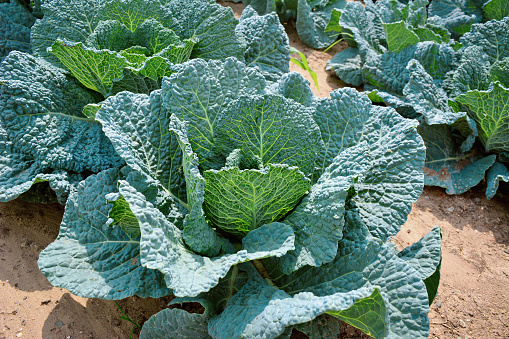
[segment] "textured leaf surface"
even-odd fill
[[[292,213],[285,218],[284,222],[293,228],[296,236],[295,251],[290,252],[275,263],[286,275],[305,265],[319,266],[334,259],[338,246],[338,242],[341,238],[344,224],[343,218],[348,190],[352,184],[349,178],[339,177],[334,177],[320,180],[311,189],[311,193],[305,197]]]
[[[180,339],[204,339],[211,338],[208,333],[208,320],[205,315],[197,313],[189,313],[184,310],[173,308],[175,309],[165,309],[150,317],[144,324],[139,337],[143,339],[157,338]]]
[[[306,334],[310,339],[335,338],[341,333],[340,326],[340,321],[335,317],[331,316],[327,314],[324,314],[315,318],[311,321],[304,323],[298,324],[294,327],[299,331]]]
[[[72,192],[67,201],[66,209],[57,240],[40,253],[38,264],[41,271],[48,279],[52,285],[65,288],[72,293],[83,297],[109,299],[120,299],[135,295],[143,297],[161,297],[172,293],[166,288],[163,277],[159,272],[145,268],[141,265],[140,254],[140,243],[139,238],[131,238],[118,227],[113,229],[108,223],[108,214],[112,206],[105,199],[105,194],[117,192],[117,181],[120,176],[119,170],[111,169],[89,177],[80,183],[77,190]]]
[[[265,165],[270,163],[297,166],[305,174],[312,173],[314,166],[315,156],[322,146],[319,130],[308,109],[299,104],[280,96],[266,94],[262,96],[243,96],[234,101],[225,109],[221,111],[218,121],[219,129],[218,138],[225,152],[229,153],[234,149],[241,149],[247,158],[259,157]]]
[[[493,62],[497,61],[509,56],[509,16],[499,21],[495,20],[490,21],[483,24],[474,24],[469,32],[464,35],[460,40],[467,47],[476,45],[482,47],[484,52],[490,57],[490,61]]]
[[[170,116],[167,110],[163,107],[161,91],[153,91],[150,96],[125,92],[109,98],[101,103],[101,108],[96,115],[96,119],[102,124],[103,130],[114,146],[117,152],[131,168],[148,176],[158,181],[166,191],[185,203],[187,199],[184,192],[185,182],[182,172],[182,153],[179,146],[176,135],[169,130]]]
[[[327,63],[327,69],[333,69],[338,77],[342,80],[348,84],[355,86],[360,86],[363,82],[361,66],[362,66],[362,61],[357,48],[348,48],[338,53],[331,59]]]
[[[219,171],[211,170],[205,172],[204,177],[206,181],[204,207],[207,216],[215,226],[227,232],[242,237],[246,235],[251,231],[265,224],[279,220],[292,210],[309,188],[310,182],[298,168],[285,165],[275,165],[269,164],[267,168],[260,170],[241,170],[237,168],[225,169]]]
[[[173,290],[176,296],[196,296],[202,292],[206,292],[219,283],[219,279],[225,276],[233,265],[249,260],[263,258],[274,255],[281,256],[293,247],[293,233],[290,228],[280,227],[276,224],[260,228],[252,232],[252,239],[246,236],[243,249],[236,253],[211,258],[194,254],[185,245],[182,232],[173,224],[140,193],[126,182],[121,180],[119,188],[120,192],[129,204],[131,210],[139,221],[141,233],[141,261],[144,266],[159,270],[165,275],[166,284]],[[278,227],[278,233],[270,227]],[[261,243],[261,239],[272,240]],[[260,232],[259,237],[255,233]]]
[[[247,41],[247,48],[244,54],[246,65],[252,67],[257,66],[266,78],[266,79],[274,81],[282,75],[289,72],[290,50],[288,37],[284,31],[284,27],[280,24],[278,16],[274,13],[267,14],[263,16],[258,16],[252,7],[247,7],[243,12],[239,23],[235,29],[235,33],[241,38]]]
[[[16,152],[33,161],[37,161],[43,169],[63,170],[76,173],[86,171],[97,172],[112,167],[120,167],[124,162],[115,152],[111,144],[102,131],[99,123],[82,115],[83,106],[96,102],[96,98],[83,88],[74,80],[67,77],[63,71],[42,60],[20,52],[12,52],[1,65],[0,116],[3,125]]]
[[[442,244],[442,237],[440,228],[436,226],[419,241],[404,249],[397,255],[404,260],[410,265],[414,267],[421,276],[426,286],[430,307],[437,293],[440,279],[440,269],[442,258],[441,246]]]
[[[290,72],[292,73],[287,73],[281,76],[275,84],[269,88],[267,88],[267,92],[284,96],[286,98],[291,99],[303,105],[308,107],[312,105],[316,98],[312,92],[310,88],[310,82],[303,77],[300,73],[294,72]]]
[[[453,135],[450,127],[446,125],[441,125],[427,126],[421,125],[418,129],[420,134],[424,140],[426,147],[426,159],[423,170],[425,175],[425,185],[437,186],[446,188],[446,193],[451,194],[460,194],[465,192],[470,188],[478,184],[484,177],[485,173],[488,169],[495,162],[496,155],[492,155],[485,157],[475,152],[465,153],[461,149]]]
[[[70,45],[70,42],[64,42],[58,39],[53,45],[50,50],[60,61],[66,68],[70,69],[73,75],[86,87],[96,91],[105,96],[108,92],[113,80],[122,76],[122,72],[124,68],[130,65],[128,61],[115,52],[104,50],[100,51],[83,47],[81,43]]]
[[[448,29],[453,35],[456,38],[469,31],[472,24],[476,22],[476,15],[469,15],[467,5],[467,1],[449,0],[433,0],[428,8],[428,13],[429,17],[437,17],[433,22]]]
[[[180,119],[189,122],[187,135],[194,151],[197,155],[202,166],[206,168],[220,168],[223,164],[217,164],[214,138],[217,127],[217,116],[227,106],[231,99],[236,98],[242,94],[247,95],[261,93],[265,86],[265,80],[262,74],[253,68],[247,68],[245,64],[233,58],[227,58],[224,62],[220,61],[195,59],[183,64],[178,72],[165,79],[162,87],[165,107]]]
[[[303,268],[287,276],[283,276],[276,281],[276,285],[283,289],[286,293],[293,295],[304,292],[311,292],[316,296],[324,296],[336,293],[347,293],[358,289],[364,286],[378,286],[385,303],[370,302],[356,309],[357,314],[341,319],[361,329],[366,333],[376,338],[389,337],[400,337],[427,338],[429,330],[428,307],[428,294],[420,273],[398,256],[394,245],[383,242],[370,236],[366,228],[360,228],[361,224],[354,213],[348,211],[345,236],[339,243],[338,255],[332,262],[316,268],[308,267]],[[277,272],[271,272],[271,276],[279,276]]]
[[[186,207],[189,212],[184,219],[184,231],[183,235],[187,244],[194,251],[204,255],[213,256],[218,254],[221,248],[222,241],[209,225],[205,217],[203,206],[205,190],[205,180],[200,172],[198,168],[198,158],[192,149],[187,136],[187,125],[172,115],[169,129],[176,135],[179,146],[182,153],[182,169],[186,183],[187,203]]]
[[[363,129],[370,115],[371,106],[371,102],[367,96],[360,94],[354,89],[348,88],[336,90],[330,93],[330,98],[320,99],[316,104],[316,109],[313,113],[313,117],[319,127],[324,146],[320,153],[317,165],[322,171],[331,164],[334,158],[340,154],[343,149],[353,146],[359,142],[363,134]]]
[[[455,101],[459,103],[462,110],[465,109],[472,118],[476,121],[479,132],[479,137],[487,152],[500,152],[509,151],[509,90],[502,86],[500,83],[496,82],[486,91],[473,90],[456,97]]]
[[[31,13],[16,0],[12,0],[9,2],[0,3],[0,60],[4,58],[11,51],[15,50],[23,52],[31,53],[30,38],[30,27],[34,24],[35,18]]]
[[[486,194],[488,199],[490,199],[494,196],[498,189],[500,181],[509,182],[509,171],[506,166],[496,161],[493,166],[489,170],[487,174],[487,187]]]
[[[424,164],[425,152],[424,144],[416,129],[416,122],[403,118],[392,109],[377,106],[373,106],[370,112],[370,117],[363,130],[363,134],[360,142],[365,142],[368,146],[369,151],[363,155],[348,157],[348,150],[344,150],[341,155],[343,162],[336,158],[338,165],[329,168],[333,176],[335,172],[355,175],[358,167],[367,165],[366,169],[358,174],[358,181],[354,184],[355,194],[351,201],[359,208],[360,218],[374,236],[384,240],[398,232],[401,226],[406,220],[413,203],[417,200],[423,190],[423,181],[422,168]]]
[[[193,50],[191,57],[193,58],[214,59],[223,60],[228,57],[234,57],[243,61],[245,48],[235,32],[235,28],[238,23],[231,8],[227,8],[215,3],[201,0],[189,0],[183,1],[177,0],[169,1],[167,8],[173,17],[178,19],[178,25],[176,29],[179,36],[184,39],[193,38],[199,40]]]
[[[342,311],[348,309],[358,301],[370,297],[375,288],[364,288],[346,293],[339,293],[321,297],[305,292],[291,296],[279,289],[266,285],[261,280],[251,280],[231,299],[229,305],[222,314],[209,320],[209,332],[215,338],[273,338],[283,333],[286,327],[296,324],[307,322],[326,312]]]

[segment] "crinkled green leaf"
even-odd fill
[[[358,207],[361,220],[373,235],[384,240],[398,232],[401,226],[406,220],[413,203],[417,200],[423,190],[423,183],[422,168],[424,164],[425,153],[424,144],[416,129],[416,121],[404,119],[392,109],[378,106],[373,106],[370,112],[370,118],[365,124],[360,142],[364,142],[367,146],[365,154],[358,153],[350,158],[348,148],[341,153],[343,161],[329,167],[332,176],[337,174],[358,175],[358,180],[354,183],[355,193],[351,201]],[[361,167],[365,168],[359,172]]]
[[[107,20],[105,21],[99,21],[92,34],[86,38],[85,46],[101,50],[106,49],[116,53],[129,48],[135,44],[133,32],[130,31],[124,24],[117,20]]]
[[[84,47],[81,43],[73,44],[59,40],[56,40],[49,51],[55,55],[65,67],[69,69],[76,78],[86,87],[96,91],[105,96],[108,92],[113,80],[122,76],[122,72],[124,68],[131,65],[128,61],[115,52],[104,50],[100,51]]]
[[[337,39],[338,33],[333,31],[326,32],[325,30],[331,18],[332,11],[341,9],[346,6],[346,0],[341,0],[327,1],[324,6],[318,6],[313,8],[309,5],[307,0],[298,0],[296,27],[300,39],[306,44],[315,49],[324,48],[330,45]]]
[[[272,264],[279,266],[281,271],[288,274],[306,265],[319,266],[334,259],[338,246],[338,242],[341,238],[344,224],[345,205],[349,190],[353,182],[347,178],[339,176],[319,180],[311,189],[310,194],[304,197],[301,203],[296,207],[294,211],[285,218],[284,223],[293,227],[295,234],[295,250],[290,252],[285,256]]]
[[[419,27],[413,29],[413,33],[415,33],[418,37],[421,42],[427,41],[431,41],[439,44],[443,41],[441,36],[433,31],[432,29]]]
[[[283,333],[286,327],[309,321],[326,312],[338,312],[349,309],[357,302],[369,297],[378,291],[374,288],[364,288],[346,293],[337,293],[322,297],[313,295],[313,293],[305,292],[291,296],[283,291],[271,286],[265,285],[261,280],[250,280],[230,301],[229,305],[221,315],[209,319],[209,333],[215,338],[273,338]]]
[[[448,93],[450,97],[454,98],[459,95],[473,89],[487,90],[489,86],[490,61],[488,55],[484,53],[482,47],[478,46],[469,46],[463,51],[459,65],[448,74],[442,86]]]
[[[489,170],[487,174],[487,187],[486,194],[488,199],[493,198],[498,189],[499,183],[500,181],[509,182],[509,171],[506,166],[496,161]]]
[[[405,48],[409,46],[417,44],[420,40],[418,36],[411,30],[407,28],[404,20],[392,23],[385,23],[383,24],[387,38],[387,43],[389,51],[394,52],[399,52]]]
[[[453,37],[458,37],[469,31],[472,24],[476,22],[477,19],[475,15],[469,13],[466,0],[432,0],[428,8],[428,14],[434,24],[445,27],[447,29],[453,34]]]
[[[471,118],[475,120],[477,124],[479,132],[479,138],[483,144],[487,152],[500,152],[509,151],[509,90],[496,81],[487,91],[473,90],[461,95],[457,96],[455,100],[459,105],[460,109],[467,111]]]
[[[99,123],[82,115],[83,106],[97,102],[97,98],[68,76],[61,70],[38,58],[19,52],[12,52],[3,62],[0,71],[0,116],[3,127],[7,133],[16,153],[23,154],[24,161],[37,162],[42,170],[63,170],[76,173],[87,171],[96,172],[112,167],[120,167],[123,163],[102,131]]]
[[[170,131],[176,136],[178,144],[182,153],[182,171],[184,175],[186,183],[187,203],[186,207],[189,213],[185,216],[183,235],[187,245],[194,251],[198,253],[210,256],[217,255],[221,249],[222,244],[224,240],[218,237],[206,220],[203,206],[205,191],[205,180],[199,170],[198,165],[198,158],[192,149],[187,136],[187,127],[185,122],[182,122],[176,117],[172,115],[169,127]]]
[[[496,19],[497,20],[501,20],[509,16],[509,4],[507,1],[501,0],[490,0],[485,3],[483,10],[487,21],[490,20]]]
[[[494,81],[498,81],[507,88],[509,88],[509,56],[494,63],[489,71],[489,76],[490,80]],[[477,89],[484,90],[488,88],[469,88],[472,89]]]
[[[313,117],[320,129],[322,139],[324,143],[324,147],[320,151],[319,158],[316,164],[322,171],[332,163],[334,158],[340,154],[343,149],[350,147],[358,143],[362,136],[364,126],[369,118],[371,107],[371,102],[368,97],[359,93],[355,89],[349,88],[342,88],[334,91],[330,93],[330,98],[319,99],[316,103],[316,108],[313,113]]]
[[[474,24],[469,32],[465,34],[460,40],[466,47],[471,46],[478,46],[482,47],[484,52],[490,57],[490,61],[493,62],[497,61],[509,56],[509,16],[500,20],[494,20],[481,24]]]
[[[187,296],[192,297],[207,291],[218,284],[219,279],[225,276],[233,265],[246,261],[262,258],[274,255],[279,256],[293,248],[293,233],[290,228],[276,223],[254,230],[244,240],[243,249],[234,254],[227,254],[211,258],[194,254],[185,245],[182,232],[173,224],[140,193],[125,181],[120,181],[119,191],[129,204],[131,210],[139,221],[141,233],[141,262],[146,267],[160,270],[165,276],[166,283],[174,292],[175,296]],[[269,239],[261,244],[260,240],[265,238]]]
[[[189,122],[187,135],[194,151],[198,156],[201,165],[205,168],[220,168],[223,164],[217,160],[215,136],[217,125],[217,117],[220,112],[225,109],[231,99],[236,98],[242,94],[247,95],[261,93],[266,85],[263,75],[254,68],[248,68],[241,62],[233,58],[228,58],[224,61],[206,60],[198,59],[192,60],[182,65],[178,72],[163,80],[163,94],[165,107],[173,114],[182,120]]]
[[[105,134],[111,141],[117,152],[134,171],[141,172],[159,182],[164,189],[185,205],[187,198],[184,192],[185,180],[182,171],[182,153],[178,143],[178,138],[169,130],[170,116],[169,112],[163,107],[161,90],[152,92],[149,96],[142,94],[135,94],[128,92],[123,92],[109,98],[101,103],[101,108],[96,115],[96,119],[101,123]]]
[[[257,66],[266,78],[266,79],[274,81],[282,75],[289,72],[289,67],[290,53],[288,37],[284,31],[284,27],[280,24],[278,16],[274,13],[267,14],[263,16],[258,16],[252,7],[247,7],[243,12],[239,23],[235,29],[236,34],[247,42],[247,48],[244,54],[246,65],[252,67]]]
[[[15,50],[23,52],[31,53],[30,38],[31,27],[35,21],[35,17],[23,6],[17,1],[17,0],[5,1],[7,2],[0,3],[0,60],[4,58],[11,51]]]
[[[198,43],[195,46],[192,52],[192,58],[216,59],[223,60],[228,57],[235,57],[240,60],[244,60],[244,55],[245,47],[235,32],[235,28],[238,23],[231,8],[224,7],[218,4],[207,1],[199,0],[171,0],[166,7],[169,11],[178,21],[178,25],[175,29],[178,35],[183,39],[197,39]]]
[[[460,194],[465,192],[472,187],[478,184],[484,177],[485,173],[495,161],[497,155],[491,155],[486,157],[473,151],[467,153],[468,150],[462,151],[461,146],[458,142],[458,138],[454,136],[450,126],[444,125],[436,125],[430,126],[422,125],[418,127],[419,133],[422,137],[426,146],[426,159],[423,170],[425,175],[425,185],[437,186],[446,188],[446,193],[451,194]]]
[[[171,309],[167,308],[150,317],[144,324],[139,337],[143,339],[157,338],[180,339],[206,339],[211,338],[208,332],[208,319],[204,314],[194,313],[188,313],[187,311],[175,308]]]
[[[412,104],[414,110],[420,115],[419,120],[421,123],[431,125],[444,124],[449,125],[464,117],[467,113],[463,112],[454,112],[449,105],[447,94],[443,89],[435,85],[432,77],[428,74],[424,68],[417,60],[413,59],[408,63],[407,68],[410,73],[410,79],[403,89],[403,93],[408,101]]]
[[[161,297],[172,293],[166,288],[163,277],[159,272],[143,267],[140,261],[140,240],[129,236],[119,227],[113,228],[108,225],[108,214],[112,207],[105,199],[105,194],[117,192],[117,180],[121,177],[118,169],[110,169],[89,177],[78,185],[77,190],[72,192],[68,199],[58,238],[44,250],[40,254],[38,264],[41,271],[48,279],[52,285],[67,289],[72,293],[83,297],[109,299],[120,299],[135,295],[143,297]]]
[[[350,315],[340,319],[362,329],[366,333],[376,338],[389,337],[400,337],[427,338],[429,333],[428,304],[428,294],[420,273],[399,257],[395,246],[370,236],[355,213],[347,212],[347,232],[339,243],[338,255],[333,261],[320,267],[305,267],[289,275],[276,279],[276,285],[291,295],[306,292],[310,292],[317,296],[328,296],[337,293],[347,293],[363,287],[379,286],[383,302],[372,301],[361,304]],[[279,276],[277,272],[270,272],[272,276]]]
[[[338,77],[346,83],[354,86],[358,86],[362,85],[363,81],[361,66],[362,66],[362,61],[357,48],[348,48],[338,53],[331,59],[327,63],[327,70],[333,69]]]
[[[431,306],[433,300],[437,293],[440,276],[440,266],[442,258],[441,243],[442,245],[442,237],[440,228],[436,226],[428,233],[416,243],[412,244],[401,251],[398,256],[404,260],[410,265],[413,266],[420,275],[426,286],[428,293],[429,305]]]
[[[289,72],[291,73],[286,73],[280,77],[276,83],[266,90],[267,92],[284,96],[286,98],[291,99],[303,105],[308,107],[312,105],[317,98],[315,97],[310,88],[310,82],[303,77],[300,73],[296,72]]]
[[[204,207],[207,217],[217,227],[226,232],[242,237],[246,235],[251,231],[263,225],[279,220],[295,207],[310,187],[310,182],[298,168],[285,165],[277,165],[269,164],[266,168],[259,170],[254,169],[248,170],[240,170],[236,168],[223,169],[218,171],[210,170],[203,173],[206,181]]]
[[[297,166],[306,175],[313,172],[315,157],[322,147],[322,142],[319,130],[309,110],[303,106],[293,101],[277,95],[266,94],[262,96],[253,95],[249,96],[242,96],[232,102],[220,112],[217,123],[218,129],[217,138],[227,155],[234,149],[241,149],[247,158],[258,156],[265,165],[270,163]]]

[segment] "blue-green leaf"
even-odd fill
[[[493,166],[489,170],[487,174],[487,187],[486,194],[488,199],[490,199],[494,196],[497,191],[500,181],[509,182],[509,171],[506,166],[496,161]]]
[[[143,297],[161,297],[172,293],[166,286],[163,277],[159,272],[143,267],[140,258],[140,238],[132,238],[118,227],[114,228],[109,225],[108,214],[112,207],[105,199],[105,194],[117,192],[117,180],[122,177],[117,169],[110,169],[91,176],[79,184],[76,190],[72,192],[67,201],[66,209],[57,240],[40,253],[38,264],[41,271],[48,279],[52,285],[65,288],[72,293],[83,297],[109,299],[120,299],[135,295]]]

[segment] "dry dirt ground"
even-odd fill
[[[442,278],[438,294],[429,314],[431,325],[430,338],[509,338],[509,185],[502,183],[499,195],[488,201],[484,195],[485,183],[460,196],[447,196],[441,188],[427,187],[414,206],[406,224],[393,240],[401,249],[418,240],[436,225],[441,227],[443,235]],[[128,322],[120,319],[121,314],[114,302],[73,296],[66,290],[52,287],[38,269],[37,261],[40,251],[56,238],[64,208],[57,204],[43,205],[17,200],[0,204],[0,339],[23,338],[67,339],[98,338],[128,338],[132,327]],[[292,45],[307,55],[310,65],[318,74],[320,90],[312,86],[314,93],[322,97],[328,96],[331,90],[345,86],[331,71],[325,71],[325,62],[345,46],[339,43],[328,54],[313,50],[302,44],[298,38],[293,25],[289,23],[285,26]],[[153,314],[165,307],[169,299],[144,299],[133,297],[119,301],[119,305],[135,321],[141,324]],[[367,338],[353,328],[347,327],[340,338]],[[310,81],[309,74],[290,63],[290,70],[300,72]],[[242,5],[228,3],[238,15],[242,9]],[[295,332],[294,338],[303,338]],[[137,330],[132,338],[137,338]]]

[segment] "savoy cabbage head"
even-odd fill
[[[507,35],[509,8],[501,1],[480,2],[433,0],[416,0],[412,1],[382,0],[375,3],[367,1],[365,7],[358,3],[351,2],[343,9],[334,11],[327,30],[344,33],[351,47],[337,54],[328,64],[344,82],[357,86],[363,85],[373,101],[393,107],[404,117],[418,119],[420,123],[419,131],[425,142],[427,149],[425,168],[425,184],[445,187],[448,194],[460,194],[479,183],[494,164],[498,154],[506,152],[509,146],[507,96]],[[490,171],[487,195],[491,198],[495,193],[492,183],[505,178],[500,171]],[[498,155],[498,162],[507,158]],[[505,168],[501,163],[494,168]],[[480,141],[482,145],[475,145],[476,140]]]
[[[234,17],[232,10],[206,0],[175,1],[117,0],[96,1],[72,0],[48,0],[42,4],[43,18],[36,21],[31,30],[31,48],[33,55],[27,50],[14,51],[6,56],[0,67],[0,201],[8,201],[27,191],[35,183],[47,181],[63,204],[71,187],[89,175],[110,168],[118,168],[125,162],[116,152],[95,117],[103,100],[123,91],[148,94],[161,87],[162,78],[176,72],[179,64],[193,58],[214,59],[221,60],[232,56],[260,69],[265,78],[273,80],[288,72],[289,50],[288,39],[275,14],[259,16],[253,11],[247,11],[240,21]],[[17,2],[2,4],[13,7]]]
[[[177,297],[172,303],[198,302],[206,308],[204,314],[191,314],[179,309],[166,309],[151,318],[144,326],[141,336],[145,338],[263,338],[289,337],[293,327],[313,337],[336,334],[334,323],[344,320],[376,338],[401,337],[426,338],[429,331],[428,311],[438,286],[441,251],[440,229],[436,228],[419,242],[400,252],[387,240],[398,232],[423,187],[424,144],[416,129],[417,121],[403,118],[392,108],[373,106],[366,95],[349,88],[333,91],[330,98],[318,99],[311,93],[308,82],[296,73],[285,74],[276,82],[268,82],[260,70],[232,57],[223,60],[193,59],[177,66],[174,73],[163,79],[162,88],[148,94],[121,92],[104,100],[95,116],[116,152],[127,166],[104,170],[81,181],[70,194],[58,239],[40,254],[39,267],[52,284],[82,296],[115,299],[135,295],[156,297],[172,294]]]

